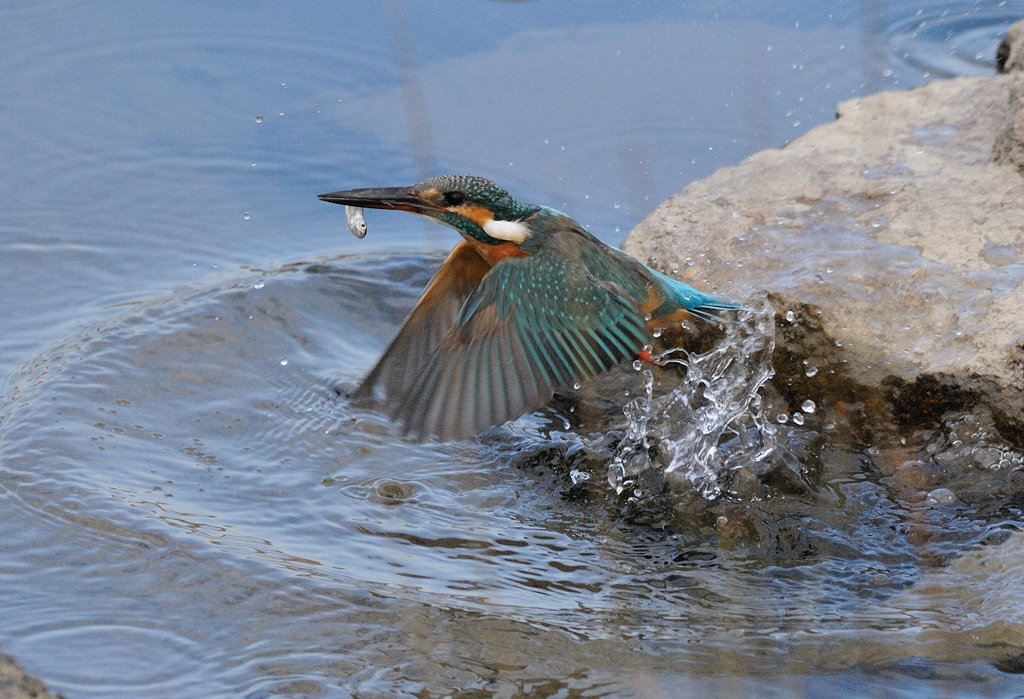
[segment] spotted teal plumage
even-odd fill
[[[703,318],[738,306],[702,292],[651,269],[626,254],[599,241],[568,216],[551,208],[523,204],[484,178],[464,176],[435,177],[410,187],[349,190],[320,195],[322,200],[347,206],[406,210],[458,229],[465,239],[453,249],[372,371],[353,394],[353,398],[375,398],[393,418],[403,421],[405,431],[445,439],[466,437],[534,410],[550,401],[555,388],[606,372],[623,361],[636,358],[651,340],[651,328],[694,317]]]

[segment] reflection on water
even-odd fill
[[[470,443],[413,444],[383,417],[339,398],[373,363],[412,304],[453,237],[404,218],[370,211],[372,235],[358,242],[315,193],[349,187],[409,183],[430,169],[484,174],[529,201],[562,207],[614,244],[661,200],[693,180],[832,119],[836,102],[856,94],[990,68],[997,36],[1024,5],[926,2],[589,3],[587,17],[553,3],[346,3],[327,11],[313,7],[59,2],[5,5],[0,154],[5,205],[0,213],[0,548],[0,646],[68,696],[675,696],[681,694],[1009,694],[1023,666],[1021,456],[983,409],[955,410],[922,424],[896,424],[882,398],[810,371],[749,353],[738,423],[707,412],[726,393],[707,396],[716,344],[651,373],[651,413],[622,413],[646,389],[644,372],[622,371],[558,395],[549,407]],[[608,467],[633,447],[629,488],[608,488]],[[687,436],[701,410],[711,428],[695,461]],[[756,340],[766,352],[772,325],[752,301]],[[353,250],[389,257],[326,257]],[[772,426],[771,455],[756,457]]]

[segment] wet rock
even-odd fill
[[[936,81],[908,91],[881,93],[840,104],[836,122],[819,127],[783,147],[754,154],[737,167],[725,168],[667,200],[631,233],[624,246],[629,252],[688,283],[733,294],[767,291],[777,312],[776,384],[783,393],[796,386],[795,395],[867,405],[858,387],[878,392],[906,425],[933,422],[947,405],[981,404],[990,409],[1003,437],[1024,446],[1024,167],[1024,74]]]
[[[969,618],[963,622],[958,630],[970,633],[977,643],[1005,649],[1007,656],[1000,668],[1007,672],[1016,672],[1024,643],[1024,609],[1020,602],[1024,589],[1024,536],[1014,529],[997,544],[984,546],[965,553],[950,564],[925,571],[915,586],[907,589],[895,598],[901,608],[911,613],[930,612],[941,618],[952,618],[961,610],[970,610]]]
[[[1007,73],[1017,71],[1024,71],[1024,19],[1011,26],[997,50],[997,68],[1000,73]]]
[[[51,693],[41,681],[30,677],[15,663],[13,658],[0,653],[0,699],[59,699],[61,695]]]

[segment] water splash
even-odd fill
[[[645,395],[635,399],[623,408],[629,423],[627,433],[617,449],[608,471],[609,484],[620,494],[632,486],[638,474],[648,468],[658,468],[667,473],[678,471],[706,498],[713,499],[720,495],[725,474],[738,467],[764,463],[776,449],[777,429],[764,413],[760,389],[774,374],[771,359],[774,348],[774,311],[766,296],[738,311],[735,320],[725,325],[726,336],[716,347],[702,354],[690,354],[681,349],[672,349],[654,358],[661,366],[678,365],[686,369],[681,382],[664,395],[654,396],[654,378],[650,369],[644,370]]]

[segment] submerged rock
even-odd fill
[[[924,414],[934,423],[949,405],[962,409],[980,403],[991,411],[1001,434],[1021,447],[1024,441],[1024,73],[933,82],[905,92],[886,92],[840,104],[836,122],[818,127],[783,147],[754,154],[738,166],[723,169],[670,198],[631,232],[624,246],[630,253],[687,282],[724,292],[767,291],[775,307],[777,323],[776,386],[799,385],[801,396],[815,398],[842,384],[877,389],[897,418],[912,424]]]

